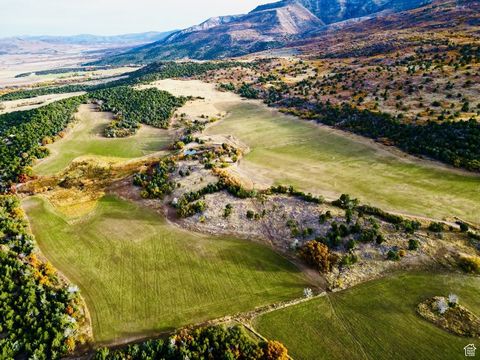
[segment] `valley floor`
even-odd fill
[[[107,162],[116,163],[142,157],[153,154],[165,149],[171,138],[171,133],[165,130],[143,125],[135,136],[124,138],[107,138],[103,136],[103,131],[112,119],[112,114],[98,111],[93,104],[81,105],[76,115],[77,120],[69,130],[66,137],[46,146],[52,153],[48,157],[38,162],[34,168],[35,173],[42,176],[55,174],[63,170],[74,160],[89,158],[95,158]]]
[[[57,212],[47,201],[40,197],[26,199],[24,205],[37,241],[45,256],[74,283],[78,285],[91,313],[94,339],[97,344],[110,344],[122,343],[174,330],[179,327],[249,310],[256,307],[280,301],[301,297],[304,288],[311,285],[303,273],[288,261],[265,246],[229,237],[212,237],[185,231],[169,224],[157,213],[114,197],[106,197],[100,200],[96,209],[91,213],[81,218],[71,219]]]
[[[323,297],[301,304],[265,314],[253,320],[254,328],[268,338],[278,340],[286,344],[292,355],[296,360],[320,359],[465,359],[463,349],[467,344],[478,342],[478,339],[463,338],[449,333],[424,320],[416,312],[416,308],[419,303],[432,296],[447,296],[451,293],[457,294],[462,304],[476,313],[480,314],[480,301],[477,295],[480,284],[480,278],[456,274],[414,273],[404,273],[366,283],[342,292],[329,294]]]

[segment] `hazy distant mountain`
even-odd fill
[[[418,7],[431,2],[431,0],[284,0],[259,6],[248,14],[219,17],[212,18],[198,25],[176,32],[164,39],[147,45],[136,48],[124,53],[104,59],[96,64],[148,63],[154,60],[187,58],[198,59],[212,59],[239,56],[272,48],[282,47],[293,40],[303,39],[328,28],[325,26],[377,14],[392,13]]]
[[[100,36],[87,34],[71,36],[23,36],[3,38],[0,39],[0,54],[28,54],[32,53],[39,54],[50,54],[67,50],[72,46],[78,46],[87,48],[102,48],[129,47],[149,43],[163,39],[173,32],[145,32],[147,33],[130,34],[110,36]]]

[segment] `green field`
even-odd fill
[[[479,348],[480,340],[457,337],[436,327],[416,314],[415,309],[420,302],[432,296],[449,294],[453,292],[460,296],[460,303],[480,315],[480,278],[458,275],[415,274],[399,275],[366,283],[342,292],[336,293],[295,306],[263,315],[255,320],[255,328],[267,338],[279,340],[286,344],[292,356],[297,360],[336,359],[464,359],[463,347],[470,343],[475,343]]]
[[[350,136],[343,136],[309,122],[295,119],[251,103],[246,103],[229,108],[232,115],[207,130],[208,134],[232,134],[250,147],[251,151],[242,162],[241,166],[246,168],[250,174],[255,174],[261,179],[272,179],[277,183],[290,184],[302,189],[334,198],[343,193],[350,193],[363,201],[389,210],[427,217],[442,218],[449,216],[457,216],[473,222],[480,223],[480,176],[466,175],[421,161],[415,161],[401,158],[379,148],[359,141]]]
[[[53,175],[65,169],[74,159],[84,156],[94,156],[104,158],[111,161],[118,161],[131,159],[141,157],[158,151],[164,149],[171,141],[170,136],[167,130],[159,129],[143,125],[137,134],[133,136],[125,138],[106,138],[102,136],[104,129],[110,120],[107,113],[93,111],[91,106],[87,105],[82,105],[78,114],[77,113],[78,122],[71,131],[66,138],[60,140],[48,146],[52,153],[51,155],[37,164],[34,168],[35,173],[41,175]]]
[[[55,211],[48,202],[37,196],[26,200],[24,204],[34,233],[42,251],[49,260],[74,283],[79,286],[92,316],[94,336],[97,343],[105,344],[136,337],[152,335],[184,325],[252,309],[258,306],[301,296],[304,287],[308,285],[303,273],[285,259],[268,248],[255,243],[224,237],[203,236],[182,230],[169,224],[159,214],[113,197],[106,197],[101,200],[96,211],[82,219],[69,222]]]

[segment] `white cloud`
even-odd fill
[[[8,0],[0,0],[0,37],[18,35],[65,35],[85,33],[94,34],[118,34],[149,31],[164,31],[187,27],[200,22],[211,16],[215,16],[248,12],[256,6],[274,0],[175,0],[171,1],[151,0]]]

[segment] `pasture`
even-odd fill
[[[254,328],[268,338],[280,340],[285,344],[294,358],[300,360],[335,359],[464,359],[463,347],[471,343],[480,344],[478,339],[461,338],[445,331],[428,322],[416,314],[415,308],[422,301],[430,297],[440,295],[446,296],[452,292],[459,295],[461,304],[475,313],[480,315],[480,300],[478,296],[480,289],[480,278],[460,275],[444,275],[436,274],[407,273],[366,283],[344,291],[260,316],[254,322]]]
[[[109,344],[150,336],[182,326],[248,310],[263,305],[302,296],[304,287],[309,286],[304,274],[288,261],[268,248],[257,243],[226,237],[214,237],[188,232],[171,225],[157,213],[114,197],[105,197],[100,200],[96,210],[82,218],[71,219],[63,217],[42,197],[33,197],[24,201],[23,205],[29,218],[32,230],[43,254],[75,284],[79,286],[92,317],[94,338],[97,344]]]
[[[356,136],[343,133],[309,122],[284,115],[259,104],[239,101],[234,105],[225,106],[224,110],[229,110],[230,116],[207,129],[207,135],[228,134],[234,136],[249,146],[251,150],[241,162],[239,172],[251,177],[253,182],[259,184],[283,184],[294,185],[300,189],[331,198],[336,198],[343,193],[348,193],[367,203],[389,210],[414,215],[442,219],[456,216],[468,221],[480,223],[480,176],[449,169],[441,165],[411,157],[397,151],[393,152]]]
[[[76,115],[77,121],[69,131],[66,137],[55,142],[47,146],[51,152],[51,155],[37,163],[34,167],[34,172],[39,175],[53,175],[65,169],[73,160],[83,157],[99,157],[104,160],[115,162],[125,161],[130,159],[142,157],[159,151],[165,148],[171,142],[170,133],[166,130],[143,125],[136,135],[125,138],[107,138],[103,137],[103,130],[111,120],[111,114],[103,112],[99,112],[95,111],[93,105],[81,105]]]

